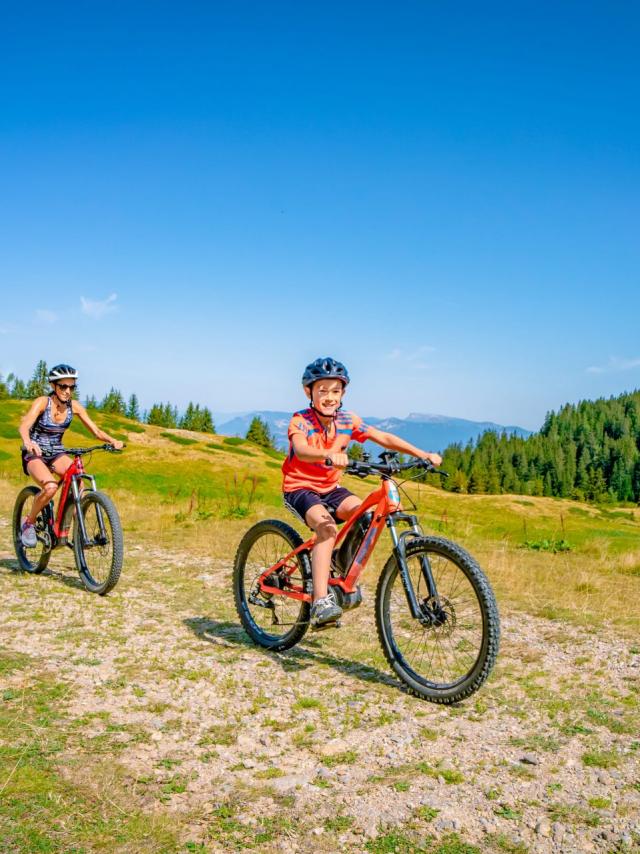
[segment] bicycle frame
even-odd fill
[[[422,614],[410,578],[405,556],[407,539],[421,535],[422,531],[416,516],[403,512],[397,485],[389,476],[381,475],[382,481],[380,487],[367,496],[352,517],[345,522],[337,537],[335,547],[339,547],[358,520],[368,511],[373,510],[372,520],[345,576],[330,577],[328,585],[339,587],[346,594],[355,594],[358,581],[376,545],[385,525],[389,528],[409,606],[413,617],[420,620]],[[260,575],[258,581],[260,592],[311,602],[312,598],[311,592],[303,589],[300,585],[292,585],[286,590],[268,583],[268,578],[283,567],[290,576],[298,566],[288,564],[299,553],[313,548],[317,539],[314,535]],[[438,595],[428,559],[422,558],[422,570],[430,597]],[[395,528],[396,521],[409,524],[410,528],[399,535]]]
[[[45,509],[46,516],[49,529],[52,536],[52,548],[65,544],[71,546],[68,539],[72,516],[71,510],[75,508],[84,544],[87,544],[87,535],[83,515],[80,511],[80,501],[82,493],[82,480],[88,480],[91,490],[96,491],[95,477],[85,472],[81,455],[75,455],[72,463],[62,477],[59,483],[61,490],[56,516],[52,512],[52,501]],[[102,517],[98,513],[101,534],[104,534]]]

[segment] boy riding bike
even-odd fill
[[[341,411],[343,396],[350,377],[344,365],[330,357],[317,359],[306,367],[301,383],[310,402],[309,408],[295,412],[288,427],[289,453],[283,464],[283,489],[285,505],[317,534],[312,553],[313,604],[311,611],[311,625],[317,628],[328,626],[338,620],[343,612],[328,589],[332,553],[337,535],[337,524],[349,519],[362,502],[358,497],[339,485],[341,471],[350,463],[346,451],[350,441],[364,442],[369,439],[389,450],[409,454],[429,461],[436,467],[442,463],[441,455],[423,451],[397,436],[365,424],[356,413]]]

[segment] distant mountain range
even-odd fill
[[[411,413],[405,418],[389,418],[365,417],[364,421],[379,429],[393,433],[427,451],[441,451],[449,445],[455,443],[465,444],[471,439],[475,439],[487,430],[527,437],[532,432],[517,426],[505,426],[490,422],[477,422],[464,419],[433,414]],[[214,413],[216,429],[221,434],[231,436],[245,436],[252,419],[257,415],[268,424],[279,448],[284,450],[287,446],[287,429],[292,413],[275,411],[253,411],[248,413]]]

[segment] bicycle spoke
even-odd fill
[[[283,523],[273,520],[258,524],[248,532],[239,547],[234,568],[234,586],[238,611],[245,628],[255,641],[267,647],[284,649],[296,642],[304,633],[308,625],[308,604],[299,599],[283,594],[303,591],[304,587],[303,560],[308,567],[308,557],[295,556],[277,570],[267,577],[266,585],[282,590],[282,594],[268,592],[260,589],[260,579],[271,567],[280,563],[301,541],[295,531]]]
[[[394,643],[405,665],[427,681],[436,684],[450,685],[463,678],[474,667],[482,641],[483,623],[481,610],[474,590],[463,571],[443,555],[429,554],[429,560],[438,595],[434,603],[429,599],[419,555],[408,560],[409,570],[418,602],[425,608],[442,609],[445,616],[441,626],[411,618],[400,574],[396,574],[389,600],[389,622],[394,628]]]

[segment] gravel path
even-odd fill
[[[173,814],[181,837],[203,843],[206,851],[229,851],[259,828],[259,817],[269,816],[277,842],[264,842],[262,851],[389,851],[381,843],[397,837],[397,851],[427,849],[430,839],[459,839],[481,851],[604,852],[640,851],[640,646],[608,633],[595,633],[514,613],[502,614],[503,641],[497,669],[485,688],[460,707],[444,708],[407,696],[391,676],[377,647],[369,585],[364,606],[348,615],[343,630],[305,638],[297,649],[278,656],[252,646],[238,625],[231,604],[229,563],[151,548],[129,550],[121,583],[108,598],[93,597],[79,588],[69,554],[55,553],[51,572],[38,577],[15,572],[6,523],[0,530],[0,643],[5,650],[25,653],[70,690],[63,701],[65,721],[83,731],[83,747],[60,758],[64,774],[84,785],[99,785],[100,775],[87,772],[104,762],[118,768],[117,784],[142,809]]]

